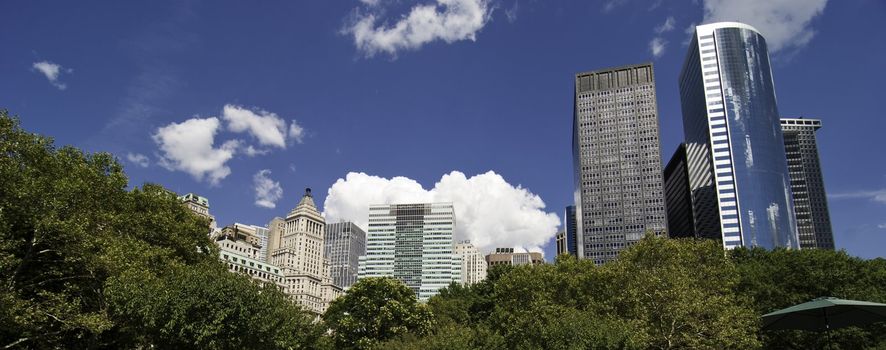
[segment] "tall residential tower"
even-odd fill
[[[815,133],[821,126],[821,121],[814,119],[792,118],[782,118],[781,122],[784,138],[785,150],[790,174],[792,194],[798,229],[799,244],[802,249],[812,248],[827,249],[834,249],[833,235],[822,173],[820,165],[818,150]]]
[[[679,80],[691,196],[695,225],[699,235],[720,238],[725,248],[729,249],[740,246],[782,247],[799,248],[786,159],[766,41],[755,28],[741,23],[724,22],[697,26]]]
[[[575,78],[573,132],[573,147],[577,240],[578,257],[592,259],[599,264],[616,258],[619,252],[642,238],[646,232],[664,236],[667,227],[663,196],[658,119],[653,68],[651,63],[579,73]]]

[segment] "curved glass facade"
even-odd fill
[[[796,225],[790,189],[790,182],[768,53],[765,39],[755,31],[743,28],[719,28],[714,31],[719,74],[731,159],[731,168],[734,179],[732,186],[728,186],[728,182],[718,182],[717,190],[721,200],[725,197],[736,199],[737,214],[721,216],[724,231],[730,227],[739,227],[742,245],[770,248],[779,247],[799,248]],[[727,165],[714,165],[721,168]],[[731,218],[739,219],[734,222]]]
[[[799,248],[789,174],[766,41],[753,27],[738,22],[721,22],[698,26],[681,73],[680,86],[686,148],[686,156],[694,232],[696,237],[719,237],[726,249],[744,246]]]

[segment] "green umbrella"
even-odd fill
[[[886,321],[886,304],[852,300],[840,299],[832,297],[822,297],[817,299],[763,315],[763,330],[783,330],[790,329],[819,331],[824,330],[827,334],[829,344],[830,342],[830,329],[852,326],[860,326],[876,322]]]
[[[762,316],[763,320],[763,330],[797,329],[802,330],[826,330],[852,326],[860,326],[875,322],[886,321],[886,304],[842,299],[830,297],[823,297],[804,303],[773,312]]]

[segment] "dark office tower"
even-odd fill
[[[352,222],[339,222],[339,223],[326,224],[325,255],[329,261],[331,276],[335,285],[344,288],[349,287],[356,282],[358,271],[358,265],[359,257],[365,254],[366,248],[366,236],[365,232]]]
[[[577,242],[577,232],[576,207],[574,206],[567,206],[565,212],[565,235],[564,240],[566,252],[574,257],[578,257]]]
[[[740,23],[725,22],[697,26],[680,77],[680,89],[690,185],[697,230],[702,234],[720,236],[725,249],[741,246],[779,247],[799,248],[789,177],[766,42],[762,35],[752,27]]]
[[[794,208],[796,216],[800,245],[802,249],[813,248],[834,250],[834,243],[822,173],[820,165],[815,133],[821,126],[821,120],[805,119],[782,118],[781,125],[784,137],[785,150],[790,174]]]
[[[669,236],[673,238],[696,237],[696,231],[692,208],[691,192],[689,186],[689,170],[687,165],[686,150],[685,144],[681,143],[668,163],[664,170],[664,189],[667,212],[668,232]]]
[[[664,236],[667,226],[663,199],[658,120],[653,67],[651,63],[580,73],[575,77],[573,150],[576,193],[577,251],[580,258],[592,259],[598,264],[615,259],[620,251],[641,239],[647,231]]]

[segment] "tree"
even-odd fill
[[[648,347],[659,349],[687,348],[698,349],[746,349],[760,346],[755,336],[758,325],[758,316],[750,306],[750,300],[737,295],[734,291],[739,281],[735,265],[724,255],[721,244],[712,240],[682,239],[668,239],[649,235],[622,253],[616,261],[602,267],[603,273],[602,281],[607,287],[603,289],[605,302],[600,303],[605,313],[639,321],[644,332],[648,338]]]
[[[736,263],[739,280],[735,291],[751,300],[756,314],[761,315],[820,297],[830,296],[849,299],[886,303],[886,259],[865,260],[850,256],[844,251],[837,251],[814,249],[795,250],[779,249],[774,250],[739,248],[730,253],[731,259]],[[834,349],[865,349],[886,348],[886,323],[880,323],[861,328],[853,327],[835,330],[831,332]],[[767,331],[760,333],[766,349],[787,349],[820,348],[827,339],[819,332],[789,331]]]
[[[409,334],[423,336],[431,329],[431,314],[425,305],[418,302],[415,293],[399,280],[387,278],[366,278],[358,280],[345,294],[332,302],[322,318],[332,331],[336,347],[352,349],[369,349],[381,342]]]
[[[207,222],[185,209],[173,194],[157,185],[148,185],[127,192],[127,179],[120,164],[108,153],[87,154],[73,147],[55,148],[51,139],[23,131],[16,120],[0,110],[0,291],[0,348],[142,348],[155,346],[181,348],[296,348],[309,346],[320,336],[319,329],[311,325],[309,316],[273,287],[257,285],[246,277],[228,273],[217,257],[217,251],[206,235]]]

